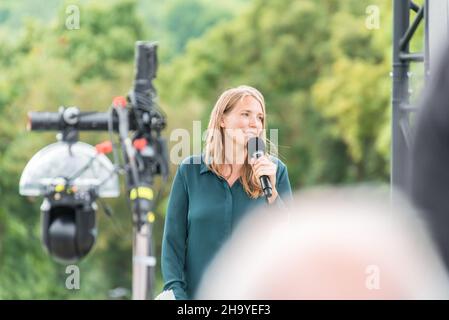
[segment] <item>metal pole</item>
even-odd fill
[[[424,60],[425,80],[427,82],[430,71],[430,64],[429,62],[430,58],[429,53],[430,55],[429,38],[429,8],[430,10],[429,3],[430,5],[429,0],[425,0],[424,4],[425,6],[424,16],[425,26],[424,25],[425,31],[424,46],[425,50],[424,51],[424,55],[425,59]]]
[[[154,268],[156,264],[156,260],[153,254],[151,239],[151,226],[148,222],[141,226],[139,232],[136,227],[134,228],[133,251],[133,269],[132,300],[140,300],[153,299],[153,294]]]
[[[394,0],[394,13],[393,36],[393,70],[392,75],[393,79],[392,98],[392,141],[391,152],[392,156],[391,163],[391,186],[396,189],[406,190],[406,179],[408,155],[408,150],[404,134],[400,126],[401,120],[407,116],[407,112],[402,109],[400,105],[408,105],[409,99],[409,83],[408,78],[409,62],[401,59],[400,43],[407,30],[409,25],[410,5],[410,0]],[[407,54],[410,46],[405,43],[404,50]]]

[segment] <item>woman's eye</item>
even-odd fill
[[[259,117],[259,120],[262,121],[263,121],[263,117]]]
[[[245,116],[248,116],[248,113],[244,113],[241,115]]]

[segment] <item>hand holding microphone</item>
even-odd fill
[[[247,149],[250,162],[253,166],[252,166],[254,173],[259,180],[263,191],[267,201],[272,202],[277,197],[277,192],[275,188],[276,184],[276,173],[277,167],[265,154],[265,145],[262,139],[257,137],[253,137],[248,140]],[[273,195],[273,199],[270,199]]]

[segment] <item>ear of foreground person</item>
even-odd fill
[[[317,189],[297,194],[290,208],[283,211],[276,209],[254,212],[242,222],[230,240],[222,249],[209,267],[200,285],[196,299],[246,299],[250,300],[307,299],[449,299],[449,278],[421,217],[403,198],[390,202],[390,193],[385,188],[360,187],[339,189],[335,188]]]

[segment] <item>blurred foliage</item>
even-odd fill
[[[5,2],[0,3],[0,39],[3,45],[0,55],[0,200],[2,204],[0,208],[0,299],[107,299],[111,297],[110,290],[121,287],[129,290],[125,298],[130,298],[131,288],[132,228],[131,215],[123,198],[106,201],[115,211],[112,219],[106,217],[100,209],[97,213],[99,236],[93,251],[79,263],[81,278],[81,289],[72,291],[65,288],[65,266],[52,261],[41,246],[39,207],[42,199],[29,199],[18,196],[18,185],[21,172],[31,156],[44,146],[55,141],[55,133],[30,133],[25,131],[27,111],[56,111],[59,105],[76,105],[85,110],[106,111],[113,97],[127,92],[132,85],[134,74],[134,51],[135,41],[148,39],[159,40],[153,36],[153,30],[162,32],[170,42],[179,44],[162,53],[162,61],[182,51],[183,41],[200,36],[201,32],[223,18],[217,9],[212,17],[208,16],[213,4],[200,3],[203,17],[196,12],[198,1],[162,2],[135,1],[131,0],[102,2],[82,1],[54,1],[45,5],[37,5],[35,1]],[[204,17],[203,24],[199,20],[190,34],[187,27],[180,39],[176,33],[170,35],[171,30],[164,31],[167,23],[176,32],[176,19],[170,22],[163,20],[162,29],[150,24],[161,12],[169,17],[178,5],[192,10],[184,12],[185,23]],[[154,224],[156,253],[159,257],[166,204],[169,187],[165,186],[161,201],[155,211],[158,218]],[[71,30],[65,26],[72,11],[66,12],[69,5],[77,5],[80,12],[80,28]],[[81,140],[94,144],[108,138],[107,134],[93,134],[81,133]],[[159,263],[156,272],[156,292],[163,288]],[[229,7],[222,6],[225,18],[230,18]],[[160,187],[160,182],[157,178],[155,187]],[[153,6],[158,7],[160,11],[153,10]]]
[[[310,185],[328,183],[349,183],[367,181],[387,182],[389,175],[389,117],[391,33],[391,5],[389,1],[376,1],[380,13],[379,30],[366,28],[366,6],[374,4],[369,1],[350,0],[342,1],[323,0],[319,1],[273,1],[255,0],[249,9],[228,23],[224,23],[212,29],[200,39],[189,42],[186,53],[161,70],[160,83],[162,101],[166,103],[166,109],[185,109],[186,118],[174,124],[175,128],[199,118],[205,123],[218,96],[224,89],[242,84],[254,85],[266,96],[269,129],[278,129],[279,156],[287,162],[292,185],[297,188]]]
[[[90,6],[80,7],[90,14],[82,15],[82,28],[78,30],[65,30],[66,13],[63,6],[58,14],[58,19],[49,27],[38,21],[28,21],[23,36],[13,43],[8,43],[0,61],[2,71],[0,101],[1,110],[0,125],[0,168],[1,226],[0,241],[1,245],[0,260],[0,298],[19,298],[23,299],[40,298],[108,298],[108,290],[121,286],[128,287],[131,279],[131,219],[123,205],[115,205],[115,224],[122,225],[122,230],[113,227],[113,223],[105,219],[102,212],[98,211],[99,238],[93,252],[79,264],[81,275],[81,291],[72,291],[65,289],[65,267],[54,262],[47,256],[41,245],[39,209],[41,199],[32,201],[17,195],[20,175],[28,159],[43,146],[54,141],[55,133],[31,134],[25,131],[26,113],[30,110],[55,110],[60,105],[79,105],[106,111],[102,106],[107,106],[113,96],[129,87],[132,79],[132,64],[128,59],[134,55],[134,42],[147,36],[135,13],[136,4],[132,1],[122,1],[109,6]],[[86,134],[83,139],[95,143],[99,141]],[[121,24],[117,27],[119,19]]]
[[[234,0],[220,3],[202,0],[145,1],[129,0],[104,2],[82,1],[53,1],[47,5],[38,6],[29,0],[21,2],[3,0],[0,7],[0,134],[0,299],[109,299],[109,290],[119,287],[131,289],[131,216],[123,197],[107,201],[114,209],[113,219],[108,219],[100,209],[98,213],[99,236],[94,251],[78,264],[81,272],[81,290],[71,291],[65,288],[65,267],[52,261],[41,247],[39,208],[42,199],[29,199],[18,196],[18,185],[21,172],[31,156],[45,145],[54,141],[55,133],[30,133],[25,131],[26,113],[31,110],[56,110],[59,105],[77,105],[86,110],[106,111],[113,96],[126,94],[133,81],[135,41],[149,39],[158,41],[160,62],[156,84],[160,97],[159,102],[168,115],[167,139],[174,128],[188,129],[194,139],[193,121],[201,119],[201,131],[206,129],[211,109],[221,92],[230,87],[245,84],[255,86],[265,95],[269,129],[278,129],[279,157],[287,163],[291,184],[295,189],[318,184],[343,184],[359,182],[388,182],[390,150],[390,92],[392,5],[388,0],[297,0]],[[156,210],[157,219],[154,226],[156,251],[159,258],[166,204],[171,181],[168,181]],[[80,7],[80,29],[70,30],[65,27],[68,4]],[[377,5],[380,11],[379,30],[366,27],[367,5]],[[108,138],[105,134],[83,134],[80,139],[94,144]],[[158,259],[156,293],[162,289],[160,264]],[[171,164],[171,175],[176,171],[176,164]],[[170,147],[179,141],[172,140]]]

